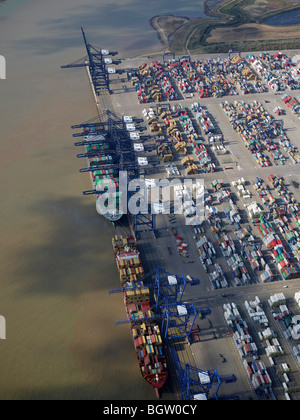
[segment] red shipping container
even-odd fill
[[[247,369],[247,370],[249,374],[249,376],[252,376],[253,372],[250,366],[248,364]]]
[[[261,376],[262,375],[259,375],[256,377],[261,387],[262,384],[263,386],[263,380]]]

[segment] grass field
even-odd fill
[[[169,49],[177,54],[215,52],[223,52],[229,49],[238,48],[243,51],[259,49],[263,47],[278,49],[300,48],[300,25],[281,27],[274,27],[261,23],[268,17],[273,16],[291,10],[300,8],[299,0],[226,0],[213,9],[209,9],[207,2],[206,7],[206,14],[217,19],[195,18],[190,20],[172,16],[166,17],[156,17],[156,27],[152,25],[158,32],[160,38],[164,40],[163,44],[166,49],[168,39]],[[254,45],[257,41],[257,47]]]
[[[300,38],[300,24],[295,26],[287,27],[273,27],[268,25],[251,23],[242,25],[237,27],[225,28],[219,28],[212,30],[210,36],[207,40],[208,43],[214,43],[223,42],[224,38],[228,42],[233,42],[238,39],[247,41],[266,40],[271,40],[284,39],[289,40],[292,38]]]

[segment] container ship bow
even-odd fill
[[[162,388],[166,381],[168,376],[166,359],[164,352],[162,340],[159,326],[155,319],[155,314],[151,311],[150,300],[150,289],[140,280],[144,274],[142,263],[139,252],[136,247],[136,240],[134,236],[128,236],[125,238],[121,236],[115,236],[112,241],[117,267],[119,272],[121,285],[124,289],[123,293],[125,309],[127,316],[127,322],[129,323],[135,349],[141,373],[144,379],[155,389],[157,397],[159,398],[159,389]]]
[[[82,172],[90,172],[93,190],[84,191],[84,195],[96,195],[96,209],[98,213],[103,216],[111,222],[115,222],[121,219],[123,215],[120,204],[121,202],[122,193],[119,189],[119,171],[113,161],[113,154],[111,153],[109,141],[106,136],[97,133],[103,130],[102,126],[95,125],[92,127],[86,127],[82,128],[82,133],[84,141],[75,143],[76,146],[85,146],[85,153],[76,155],[79,157],[86,157],[88,164],[88,168],[79,170]],[[105,205],[105,201],[109,199],[110,201],[110,208]],[[108,188],[113,189],[113,193],[106,192]]]

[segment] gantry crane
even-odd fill
[[[110,94],[110,82],[109,75],[116,73],[122,74],[126,70],[118,70],[114,68],[108,67],[106,65],[112,64],[116,64],[116,65],[121,63],[121,59],[115,60],[108,57],[118,55],[118,52],[112,52],[105,49],[100,49],[96,48],[88,42],[84,31],[82,27],[81,28],[82,34],[85,46],[87,52],[87,56],[82,59],[75,62],[67,65],[61,66],[61,68],[73,68],[88,67],[94,89],[97,96],[101,90],[107,90]]]
[[[175,365],[175,369],[180,391],[180,400],[207,400],[211,397],[213,399],[218,399],[218,392],[222,381],[217,371],[218,370],[203,370],[195,367],[189,364],[187,364],[183,367],[179,359],[177,354],[173,348],[168,349]]]

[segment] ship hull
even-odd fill
[[[97,202],[96,203],[96,209],[98,214],[103,216],[108,220],[111,222],[116,222],[120,220],[123,216],[123,213],[117,213],[119,212],[113,213],[108,213],[110,212],[104,213],[103,213],[98,209]]]
[[[161,389],[165,383],[167,379],[168,375],[167,373],[163,373],[158,376],[154,374],[152,375],[144,375],[143,378],[151,385],[155,388],[157,389]]]
[[[151,309],[150,300],[150,290],[140,279],[144,277],[144,272],[138,252],[135,246],[136,242],[134,237],[130,237],[125,240],[121,237],[116,237],[113,241],[113,246],[116,258],[116,262],[119,272],[121,285],[125,288],[123,294],[125,308],[138,361],[142,376],[155,390],[157,396],[159,397],[159,391],[165,383],[168,377],[167,365],[159,326]]]

